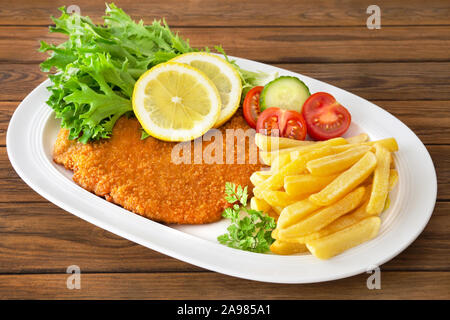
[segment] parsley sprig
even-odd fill
[[[275,220],[260,211],[249,209],[247,207],[248,194],[247,187],[242,188],[242,186],[227,182],[225,185],[225,198],[228,203],[232,204],[232,206],[224,210],[222,216],[231,220],[231,224],[227,229],[228,233],[222,235],[218,237],[218,241],[223,244],[233,248],[260,253],[267,252],[274,240],[271,236],[271,232],[276,226]],[[241,212],[247,214],[241,218]]]

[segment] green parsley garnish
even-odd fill
[[[260,253],[264,253],[268,251],[274,240],[271,236],[271,232],[276,226],[275,220],[261,211],[254,210],[246,208],[248,197],[247,187],[237,186],[233,183],[227,182],[225,185],[225,198],[232,206],[225,209],[222,215],[223,217],[231,219],[231,224],[227,229],[229,232],[218,237],[218,241],[223,244],[233,248]],[[247,213],[241,218],[241,212]]]

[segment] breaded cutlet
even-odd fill
[[[262,168],[262,164],[249,164],[249,154],[245,152],[245,164],[174,164],[171,160],[171,154],[175,143],[158,140],[152,137],[141,140],[141,126],[135,118],[128,118],[124,116],[117,121],[110,138],[84,144],[68,139],[68,131],[62,128],[55,143],[53,156],[55,162],[74,172],[73,180],[83,188],[121,206],[126,209],[156,221],[179,224],[203,224],[219,220],[223,211],[227,204],[224,198],[224,190],[225,182],[232,182],[252,189],[249,178],[252,173]],[[240,111],[219,129],[224,134],[227,129],[249,128]],[[203,142],[204,149],[209,142]],[[225,133],[223,137],[225,147]]]

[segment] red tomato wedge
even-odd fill
[[[281,137],[290,138],[298,140],[304,140],[306,137],[307,129],[305,121],[303,117],[299,112],[272,107],[263,111],[258,118],[256,128],[256,132],[268,135],[278,135]]]
[[[306,122],[308,134],[313,138],[317,140],[327,140],[341,136],[346,132],[350,125],[351,121],[351,116],[347,109],[337,102],[333,96],[324,92],[319,92],[310,96],[305,102],[302,109],[302,113]]]
[[[260,94],[264,87],[262,86],[256,86],[247,93],[243,103],[243,111],[244,117],[247,122],[252,128],[256,128],[257,119],[260,113]]]

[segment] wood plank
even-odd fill
[[[374,103],[392,114],[408,126],[421,140],[425,144],[450,144],[450,101],[376,101],[375,99]]]
[[[15,101],[24,99],[27,94],[31,92],[34,88],[42,82],[47,79],[47,75],[41,72],[38,65],[34,64],[0,64],[0,93],[1,91],[0,99],[4,101],[7,100],[15,100]]]
[[[29,188],[17,175],[8,160],[5,147],[0,147],[0,202],[7,202],[11,201],[16,202],[30,202],[42,201],[42,198]],[[443,200],[450,200],[450,145],[428,145],[427,148],[432,158],[437,173],[438,187],[438,199]]]
[[[275,64],[275,66],[281,67],[298,73],[303,74],[328,83],[349,91],[368,100],[450,100],[450,79],[448,76],[448,70],[450,70],[450,63],[423,63],[361,63],[327,64]]]
[[[326,64],[274,64],[276,66],[306,75],[339,87],[369,100],[450,100],[450,79],[447,74],[450,69],[450,62],[419,62],[417,63],[348,63]],[[0,64],[0,101],[21,101],[33,89],[47,78],[45,73],[41,72],[36,64]]]
[[[103,230],[68,213],[50,203],[9,203],[0,203],[0,236],[2,240],[0,244],[0,273],[53,273],[64,272],[68,265],[76,264],[85,272],[153,272],[198,271],[202,269],[168,257]],[[438,202],[430,222],[416,241],[400,255],[381,267],[384,270],[439,271],[449,271],[450,237],[448,230],[450,226],[448,215],[450,208],[450,202]]]
[[[337,299],[448,299],[450,295],[450,278],[448,272],[381,272],[381,290],[368,290],[367,285],[368,274],[363,274],[349,278],[330,282],[312,284],[296,285],[265,283],[240,279],[209,272],[207,273],[152,273],[124,274],[120,273],[94,274],[81,274],[81,288],[77,290],[68,290],[66,283],[68,274],[10,275],[0,275],[0,297],[11,299],[162,299],[176,300],[209,299]],[[411,290],[412,284],[421,290]]]
[[[417,101],[379,101],[375,100],[374,103],[391,113],[403,122],[417,134],[424,144],[450,144],[450,110],[450,101],[433,101],[429,100]],[[6,145],[6,133],[10,118],[20,102],[0,102],[0,146]],[[424,116],[425,109],[427,116]]]
[[[116,0],[116,4],[137,20],[142,19],[148,23],[155,18],[165,17],[170,24],[175,26],[231,26],[324,26],[365,25],[367,17],[366,9],[372,2],[365,0],[360,1],[348,0],[333,1],[319,0],[314,1],[302,0],[267,0],[249,1],[231,0],[220,2],[213,2],[206,0],[159,0],[147,1]],[[425,24],[429,25],[448,24],[448,18],[450,11],[448,2],[440,0],[430,0],[425,2],[420,0],[411,0],[406,3],[401,0],[391,0],[378,5],[381,9],[382,25],[408,25]],[[4,5],[0,13],[0,20],[2,25],[45,25],[50,23],[49,15],[59,16],[57,8],[64,5],[68,6],[71,3],[63,0],[40,0],[38,5],[32,1],[22,0],[16,0],[13,5]],[[95,22],[100,22],[105,8],[103,2],[97,1],[79,0],[75,2],[80,8],[82,14],[90,16]]]
[[[228,54],[258,61],[300,63],[327,62],[408,61],[450,61],[450,26],[409,26],[407,27],[386,27],[374,32],[364,27],[350,27],[336,28],[332,27],[316,28],[305,27],[281,28],[216,28],[212,27],[202,28],[173,28],[186,38],[190,38],[191,46],[201,48],[207,46],[211,48],[218,44],[222,45]],[[56,34],[49,34],[47,27],[0,27],[0,61],[7,62],[40,62],[48,55],[36,51],[39,47],[39,40],[43,40],[58,43],[65,40],[67,36]]]
[[[201,269],[146,248],[104,230],[82,220],[49,203],[37,203],[21,204],[12,203],[1,205],[0,230],[2,241],[0,245],[0,273],[12,273],[64,272],[69,265],[75,264],[87,272],[94,270],[100,272],[123,272],[162,271],[166,272],[181,271],[197,271]]]
[[[450,146],[446,145],[436,145],[434,146],[428,145],[427,148],[433,161],[437,175],[438,185],[438,189],[437,198],[443,200],[449,200],[450,198]]]

